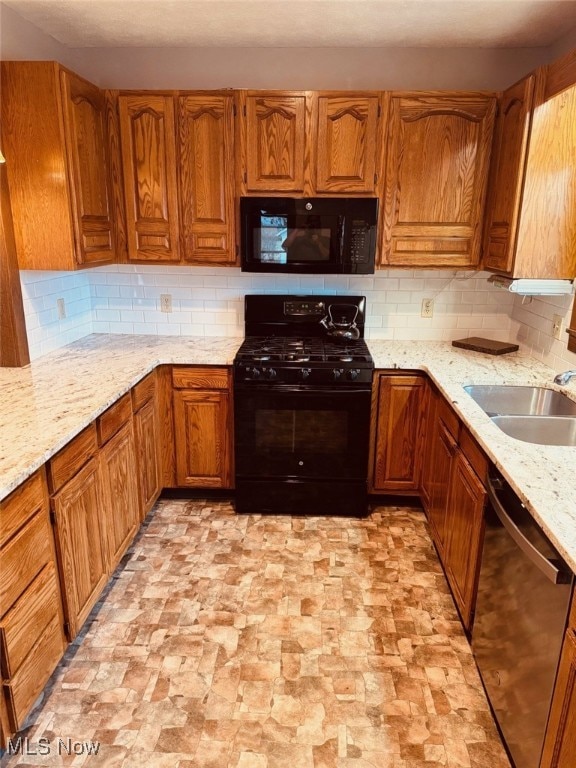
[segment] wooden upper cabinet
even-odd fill
[[[309,100],[305,92],[295,92],[239,91],[238,95],[241,120],[240,144],[242,160],[240,185],[242,192],[287,192],[302,193],[305,188],[305,164],[309,165],[306,158],[307,146],[307,132],[310,128],[309,113]]]
[[[379,122],[382,101],[387,100],[387,95],[374,91],[355,92],[337,91],[238,91],[239,194],[258,194],[333,195],[337,194],[372,195],[377,193],[377,171],[380,149],[383,144]]]
[[[535,81],[535,75],[532,74],[514,85],[502,94],[499,100],[498,113],[495,129],[487,208],[484,254],[484,266],[488,269],[505,272],[512,272],[516,240],[516,230],[520,206],[527,152]]]
[[[233,264],[236,260],[234,213],[234,108],[232,95],[206,94],[180,96],[178,100],[178,122],[182,245],[184,260],[197,264]]]
[[[107,123],[105,94],[97,87],[66,71],[61,71],[61,80],[64,97],[64,122],[74,205],[76,210],[72,220],[75,230],[79,262],[86,265],[111,260],[114,256],[111,179],[107,145],[106,128]]]
[[[496,99],[483,93],[407,93],[391,97],[384,201],[382,262],[399,266],[476,267],[480,258],[480,227],[483,211]]]
[[[2,150],[6,158],[18,262],[21,269],[68,270],[114,261],[115,253],[112,198],[105,94],[96,87],[53,62],[2,62]]]
[[[374,193],[376,182],[376,156],[378,141],[378,120],[380,113],[379,97],[377,93],[365,95],[343,93],[338,95],[317,95],[317,117],[316,166],[315,187],[317,192],[334,193]]]
[[[513,276],[527,278],[562,278],[573,279],[576,274],[576,50],[547,68],[543,92],[536,92],[519,220]]]
[[[123,94],[119,96],[119,108],[129,261],[147,261],[164,262],[179,261],[179,237],[174,100],[171,95]]]
[[[573,279],[576,275],[576,176],[574,172],[576,152],[576,50],[546,67],[542,68],[503,93],[500,100],[491,170],[485,238],[484,267],[513,277]]]

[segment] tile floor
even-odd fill
[[[468,643],[463,633],[420,509],[378,506],[366,520],[324,517],[236,516],[229,502],[202,500],[160,500],[76,642],[69,649],[22,735],[19,753],[2,757],[4,767],[47,765],[168,768],[420,768],[510,768],[486,703]]]

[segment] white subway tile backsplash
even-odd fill
[[[572,297],[547,297],[528,301],[493,286],[487,282],[488,273],[388,269],[369,276],[339,276],[275,275],[242,273],[238,268],[147,265],[114,265],[77,272],[21,272],[23,300],[32,359],[90,333],[222,336],[242,337],[244,321],[244,296],[249,293],[350,294],[366,295],[367,302],[366,338],[450,340],[467,336],[486,336],[500,340],[516,341],[538,358],[559,370],[576,366],[576,355],[566,352],[566,340],[552,339],[552,314],[560,314],[568,322]],[[422,298],[434,299],[433,318],[421,318]],[[160,294],[172,295],[172,313],[160,312]],[[67,317],[59,321],[56,303],[57,298],[64,298]]]

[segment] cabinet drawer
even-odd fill
[[[59,617],[54,617],[43,631],[32,649],[13,678],[5,685],[11,707],[10,717],[14,730],[20,730],[30,709],[63,655],[62,631]]]
[[[459,438],[459,434],[460,422],[457,416],[442,395],[438,401],[438,416],[444,423],[446,427],[454,439],[458,442]]]
[[[156,389],[156,374],[153,372],[147,376],[132,389],[132,402],[134,413],[147,402],[154,397]]]
[[[51,492],[55,493],[78,472],[97,451],[97,442],[95,425],[91,424],[50,460],[49,471]]]
[[[2,661],[2,674],[4,678],[13,678],[26,657],[33,649],[40,635],[55,617],[62,623],[60,597],[56,573],[53,564],[49,563],[41,572],[9,611],[0,623],[0,634],[2,641],[3,656]],[[61,647],[64,652],[64,637],[61,631]]]
[[[126,393],[113,405],[104,412],[97,420],[99,444],[102,445],[108,441],[114,434],[116,434],[123,425],[128,422],[132,414],[132,409],[130,393]]]
[[[48,509],[48,500],[44,469],[42,469],[25,482],[6,499],[0,502],[0,546],[4,545],[12,535],[28,521],[40,508]]]
[[[466,458],[478,476],[481,482],[485,485],[487,481],[488,471],[488,461],[485,455],[476,442],[466,427],[462,426],[460,437],[460,447]]]
[[[230,371],[226,368],[220,368],[200,367],[198,368],[173,368],[172,374],[173,384],[175,388],[219,389],[228,389],[230,381]]]
[[[43,567],[52,559],[51,539],[52,535],[48,515],[45,511],[40,511],[2,550],[0,554],[2,565],[2,578],[0,582],[0,617],[7,611],[30,584]]]

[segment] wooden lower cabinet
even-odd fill
[[[142,519],[146,516],[158,498],[162,489],[160,458],[160,434],[158,422],[158,411],[156,394],[155,389],[153,395],[142,404],[134,413],[134,423],[138,477],[140,496],[140,514]]]
[[[576,601],[573,597],[572,609],[565,637],[558,670],[540,768],[573,768],[576,764]]]
[[[370,473],[369,486],[371,492],[417,493],[419,487],[422,452],[419,447],[422,443],[425,411],[424,404],[427,393],[425,376],[419,375],[384,374],[376,375],[374,382],[372,409],[372,437],[371,444],[373,448],[370,464]]]
[[[231,488],[233,480],[232,459],[233,454],[231,392],[231,372],[224,368],[173,368],[173,394],[176,476],[176,485],[184,487]]]
[[[425,457],[421,480],[421,499],[427,514],[431,535],[443,566],[464,626],[469,631],[472,625],[484,528],[484,509],[486,498],[484,483],[487,472],[487,460],[468,432],[460,423],[458,418],[439,392],[430,386],[429,411],[426,426],[426,436],[423,444]]]
[[[438,420],[435,425],[437,431],[432,443],[432,475],[431,500],[428,512],[428,518],[432,537],[442,560],[444,556],[447,537],[447,520],[448,502],[454,458],[457,450],[457,444],[454,438],[442,421]]]
[[[61,597],[56,568],[54,544],[50,525],[48,493],[45,472],[42,468],[0,504],[0,556],[1,568],[0,597],[0,748],[4,747],[10,734],[22,727],[27,715],[62,656],[66,646]]]
[[[446,575],[463,623],[466,629],[471,629],[477,587],[478,573],[484,529],[484,509],[486,498],[486,490],[460,449],[455,453],[451,474],[445,521],[443,550]]]
[[[99,459],[103,489],[104,519],[106,528],[107,550],[107,560],[110,572],[114,570],[131,543],[140,525],[140,512],[133,423],[131,419],[100,449]]]
[[[53,497],[54,529],[59,558],[60,572],[68,636],[70,640],[74,639],[97,600],[108,578],[106,551],[107,545],[98,460],[96,457],[89,460]]]

